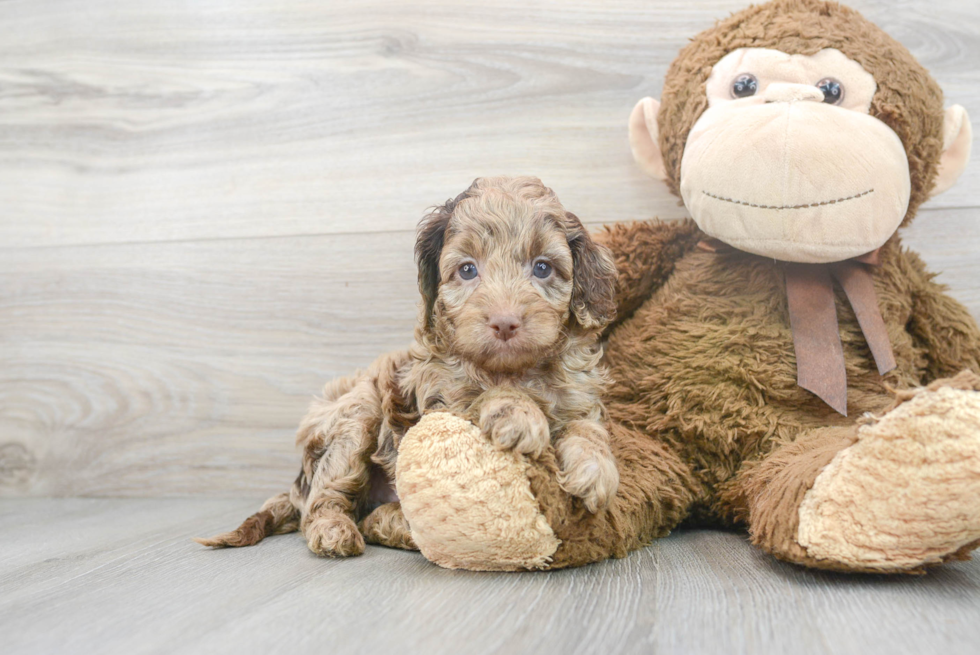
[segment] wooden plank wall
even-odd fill
[[[312,394],[328,379],[367,364],[379,352],[404,346],[411,337],[417,293],[411,252],[414,225],[427,207],[459,193],[475,176],[502,173],[539,175],[588,223],[684,215],[675,198],[633,166],[626,141],[626,117],[639,97],[658,94],[667,65],[690,36],[746,4],[743,0],[569,0],[471,3],[459,0],[408,3],[388,0],[334,2],[109,0],[0,0],[0,494],[125,496],[254,495],[284,489],[297,466],[291,436]],[[909,47],[940,81],[950,102],[959,102],[980,120],[980,3],[952,0],[855,0],[851,3]],[[975,315],[980,315],[980,164],[973,163],[954,190],[930,202],[907,236]]]

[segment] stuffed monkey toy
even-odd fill
[[[399,449],[397,488],[414,537],[424,555],[444,566],[486,569],[560,568],[621,556],[686,522],[746,528],[754,544],[781,559],[814,568],[870,572],[913,572],[966,556],[980,541],[980,330],[967,310],[947,295],[917,255],[903,247],[898,229],[912,222],[922,201],[950,187],[967,164],[972,136],[967,114],[959,105],[944,109],[940,87],[905,48],[850,8],[819,0],[777,0],[736,13],[691,40],[667,72],[661,101],[642,99],[630,118],[630,145],[640,166],[682,198],[694,221],[616,225],[597,237],[614,252],[620,277],[617,322],[608,329],[605,361],[614,383],[605,400],[622,483],[609,509],[593,514],[558,488],[554,452],[533,458],[493,450],[467,421],[444,414],[428,415],[406,435]]]

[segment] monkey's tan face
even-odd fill
[[[563,230],[555,218],[526,213],[519,202],[503,198],[489,211],[465,200],[457,207],[446,233],[446,239],[439,262],[441,281],[438,292],[437,325],[451,336],[453,348],[456,354],[490,371],[515,373],[529,368],[557,350],[564,340],[564,329],[569,319],[569,304],[573,288],[572,255]]]
[[[876,86],[875,79],[858,64],[835,49],[823,50],[812,56],[788,55],[776,50],[755,48],[732,51],[714,66],[706,85],[708,106],[689,133],[681,166],[681,194],[696,223],[708,234],[742,250],[782,260],[805,262],[831,262],[858,256],[878,248],[894,233],[906,214],[911,191],[908,162],[901,139],[886,124],[868,114]]]

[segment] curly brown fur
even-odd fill
[[[537,455],[553,444],[562,455],[561,482],[593,512],[604,508],[615,494],[620,480],[604,423],[605,413],[600,398],[607,379],[600,365],[599,333],[614,317],[615,266],[606,249],[593,241],[577,217],[563,209],[553,192],[535,178],[478,178],[468,190],[429,213],[419,225],[416,249],[422,303],[414,343],[407,351],[382,356],[363,373],[329,383],[300,425],[297,441],[303,452],[302,470],[289,495],[291,525],[301,528],[312,551],[323,556],[349,556],[363,552],[365,541],[414,549],[406,520],[394,498],[377,497],[378,478],[393,480],[400,438],[426,411],[447,410],[474,421],[499,447]],[[205,541],[212,546],[252,545],[278,526],[256,514],[237,531]]]
[[[253,545],[269,534],[283,534],[295,531],[299,526],[298,521],[299,517],[287,493],[282,493],[270,498],[257,513],[245,520],[240,527],[231,532],[218,535],[211,538],[197,538],[193,540],[205,546],[217,548],[226,547],[237,547]]]
[[[409,550],[419,550],[414,540],[407,520],[402,511],[399,502],[391,502],[379,506],[361,521],[358,527],[367,542],[394,548]]]

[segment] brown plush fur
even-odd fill
[[[363,553],[365,540],[397,547],[415,548],[408,524],[397,502],[383,493],[372,499],[372,490],[394,477],[400,438],[426,411],[445,410],[473,420],[496,445],[538,457],[547,451],[556,463],[554,483],[578,498],[578,504],[591,514],[605,507],[618,490],[618,472],[608,441],[600,395],[607,380],[599,366],[598,333],[613,318],[615,267],[606,250],[594,243],[577,218],[562,207],[552,191],[535,178],[479,178],[466,192],[433,211],[420,222],[416,249],[423,300],[414,344],[408,351],[382,356],[365,373],[331,382],[303,420],[296,439],[303,451],[303,468],[289,496],[279,495],[235,531],[199,542],[212,547],[252,545],[268,534],[300,528],[317,555],[346,556]],[[500,320],[507,319],[509,338],[499,337]],[[535,276],[534,265],[547,263],[548,275]],[[464,267],[475,267],[473,279],[464,278]]]
[[[812,486],[817,476],[839,451],[853,444],[857,438],[856,425],[830,428],[820,428],[801,434],[795,441],[787,443],[763,460],[748,461],[729,487],[731,494],[726,500],[737,520],[750,526],[750,533],[753,543],[782,559],[802,563],[814,563],[805,550],[795,541],[799,523],[799,507],[805,494]]]
[[[842,570],[873,570],[851,563],[813,559],[796,541],[800,503],[825,465],[856,440],[856,418],[865,413],[882,414],[895,406],[891,391],[933,384],[961,389],[963,378],[947,379],[965,369],[980,371],[980,331],[967,310],[945,294],[916,254],[903,248],[897,233],[881,250],[881,263],[873,271],[876,293],[898,366],[881,378],[851,307],[839,289],[836,302],[848,382],[848,417],[844,418],[797,384],[795,357],[787,307],[783,263],[736,251],[713,253],[695,247],[704,236],[690,220],[671,223],[652,222],[613,226],[595,237],[611,249],[621,278],[617,291],[617,322],[609,329],[605,359],[614,381],[606,398],[614,450],[620,465],[620,492],[606,514],[578,515],[549,480],[553,464],[542,462],[531,480],[542,508],[562,542],[553,565],[573,565],[621,554],[685,521],[747,527],[754,543],[778,557],[808,566]],[[935,82],[901,45],[849,8],[816,0],[780,0],[741,11],[693,39],[672,65],[666,79],[659,118],[661,146],[672,190],[678,192],[681,158],[689,130],[706,106],[704,84],[714,63],[738,47],[766,47],[806,56],[824,48],[838,48],[874,75],[879,85],[870,113],[888,124],[902,139],[910,162],[912,197],[904,223],[910,221],[933,185],[942,144],[942,96]],[[968,544],[945,559],[963,558],[975,544]]]
[[[688,223],[681,226],[654,222],[615,227],[598,238],[611,248],[619,262],[653,262],[663,276],[649,280],[650,298],[609,335],[606,360],[614,383],[605,401],[611,419],[656,441],[670,456],[665,459],[684,463],[675,476],[644,492],[666,498],[691,497],[691,504],[679,511],[672,501],[662,523],[652,530],[643,516],[628,516],[621,523],[631,533],[665,532],[689,514],[718,524],[747,526],[755,543],[785,559],[824,568],[846,568],[809,560],[793,542],[798,504],[822,467],[853,440],[855,420],[842,417],[796,384],[795,360],[784,291],[783,264],[740,252],[717,254],[695,250],[696,230]],[[945,295],[916,255],[902,248],[896,236],[882,252],[882,265],[875,270],[875,288],[899,366],[881,380],[851,308],[839,292],[837,306],[849,382],[848,416],[885,412],[895,403],[887,387],[902,389],[925,385],[965,369],[980,370],[980,331],[966,309]],[[619,451],[622,490],[645,478],[623,463],[628,456]],[[649,232],[646,243],[670,242],[656,254],[637,252],[637,232]],[[622,297],[624,308],[635,302],[636,287]],[[627,265],[625,277],[637,276]],[[960,388],[945,379],[941,384]]]
[[[674,526],[686,517],[697,493],[689,467],[673,452],[641,432],[613,424],[611,428],[612,449],[620,468],[619,490],[614,500],[604,512],[591,513],[575,498],[569,496],[557,483],[558,469],[553,452],[547,451],[535,461],[529,471],[532,492],[537,499],[541,511],[561,542],[550,563],[552,569],[576,566],[613,557],[619,558],[659,537],[666,536]]]

